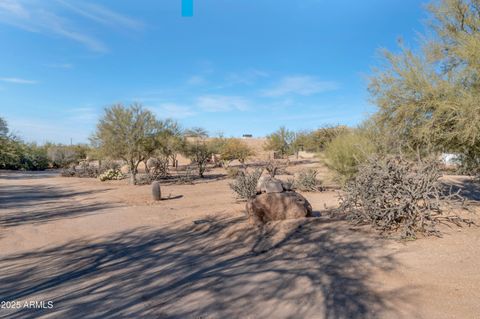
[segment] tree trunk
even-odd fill
[[[136,185],[137,182],[136,177],[138,170],[137,172],[138,163],[136,166],[133,161],[130,161],[129,165],[130,167],[131,179],[131,183],[134,185]]]
[[[150,170],[148,166],[147,165],[147,160],[143,161],[144,163],[145,169],[145,173],[148,174],[150,173]]]
[[[131,170],[131,183],[134,185],[136,185],[136,172],[133,171],[135,170]]]

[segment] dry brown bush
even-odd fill
[[[470,220],[462,218],[452,212],[455,206],[463,206],[463,199],[458,193],[446,192],[445,187],[440,181],[441,174],[439,168],[439,163],[433,160],[413,162],[404,159],[398,156],[388,156],[384,158],[374,157],[359,167],[358,174],[346,187],[345,194],[341,200],[341,209],[346,212],[348,217],[355,222],[370,224],[382,232],[390,232],[399,231],[402,238],[416,238],[418,233],[429,235],[441,235],[436,226],[440,223],[452,223],[460,226],[464,224],[471,224]]]

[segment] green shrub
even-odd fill
[[[23,147],[23,151],[20,157],[20,169],[27,170],[44,170],[48,168],[49,164],[46,152],[44,148],[40,147],[35,144],[25,144]]]
[[[26,144],[20,139],[14,136],[0,136],[0,169],[25,170],[45,170],[49,165],[47,155],[45,149],[34,144]]]
[[[362,134],[357,132],[353,132],[340,135],[327,144],[325,151],[325,164],[336,173],[337,180],[343,185],[349,180],[353,178],[357,171],[358,165],[364,162],[370,156],[376,152],[376,148],[369,138]]]
[[[120,180],[125,178],[125,175],[118,170],[110,169],[100,175],[99,178],[100,181],[115,180]]]

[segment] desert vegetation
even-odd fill
[[[461,208],[464,199],[457,193],[451,193],[440,181],[441,174],[438,161],[430,159],[414,161],[409,161],[399,156],[387,156],[382,158],[376,157],[371,157],[364,163],[360,165],[358,173],[353,180],[348,183],[345,189],[345,195],[341,201],[341,209],[347,212],[349,219],[359,223],[369,223],[382,232],[400,231],[401,238],[413,239],[420,233],[431,235],[439,235],[436,225],[442,222],[450,222],[458,225],[471,223],[470,221],[453,214],[453,208]]]
[[[405,299],[425,305],[433,294],[437,301],[429,310],[433,317],[442,317],[437,306],[461,307],[465,304],[451,297],[467,297],[470,314],[479,313],[478,290],[478,206],[480,202],[480,2],[472,0],[442,0],[429,4],[430,20],[415,49],[400,40],[396,52],[381,50],[382,58],[368,80],[368,92],[377,109],[357,125],[348,126],[340,123],[292,129],[279,123],[265,137],[233,136],[208,132],[213,128],[189,127],[174,119],[159,117],[160,111],[137,103],[105,106],[87,144],[27,143],[0,116],[0,251],[6,250],[9,258],[0,258],[0,277],[6,281],[0,292],[14,300],[54,292],[64,304],[52,311],[55,316],[82,315],[94,296],[93,308],[106,317],[195,317],[232,317],[273,318],[287,316],[282,311],[289,308],[288,317],[316,317],[320,309],[326,318],[381,318],[384,310],[394,317],[417,318],[415,306],[402,307]],[[455,159],[453,164],[444,160],[445,154]],[[407,281],[410,291],[398,288]],[[70,240],[57,243],[64,235]],[[406,263],[397,265],[395,257]]]

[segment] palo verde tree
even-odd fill
[[[156,146],[154,141],[159,127],[154,115],[150,111],[143,109],[141,105],[135,104],[128,107],[121,104],[117,104],[105,109],[104,113],[97,125],[96,131],[92,137],[92,142],[101,149],[102,153],[113,159],[122,159],[128,164],[131,175],[132,184],[136,184],[136,176],[138,172],[138,165],[148,157]]]
[[[237,159],[243,166],[248,157],[255,155],[253,151],[246,143],[239,139],[233,138],[228,138],[220,147],[219,152],[221,159],[226,165],[228,168],[229,163]]]
[[[430,27],[432,36],[425,36],[420,43],[420,50],[416,52],[401,45],[400,53],[384,52],[386,63],[385,67],[378,70],[371,80],[369,88],[374,101],[378,105],[379,111],[373,118],[381,135],[386,137],[387,148],[404,151],[453,152],[462,154],[464,158],[480,166],[480,2],[476,0],[442,0],[428,6],[431,13]]]
[[[266,150],[277,152],[283,157],[284,156],[291,155],[293,152],[292,148],[292,144],[295,138],[295,133],[289,130],[282,126],[278,130],[271,134],[267,136],[267,139],[265,143],[264,148]]]

